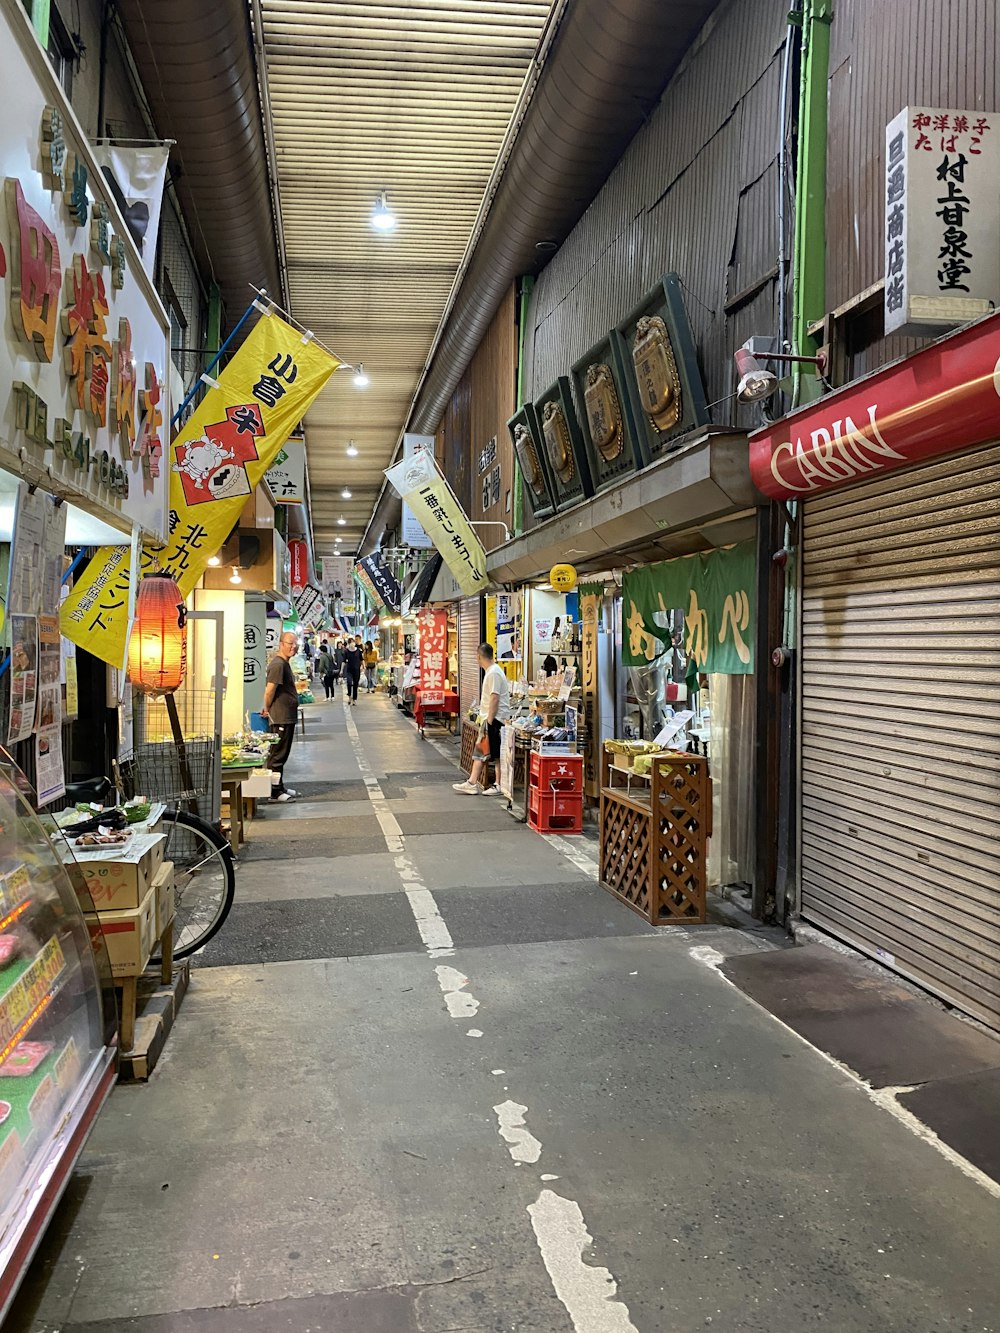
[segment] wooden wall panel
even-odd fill
[[[445,474],[473,522],[498,521],[513,529],[514,457],[505,424],[515,409],[517,353],[516,294],[511,286],[446,409],[437,437],[437,449]],[[490,478],[494,466],[500,466],[499,495],[494,502],[491,491],[487,507],[483,507],[483,479]],[[485,547],[490,550],[506,540],[501,526],[477,529]],[[496,459],[480,473],[479,460],[492,438],[496,438]]]

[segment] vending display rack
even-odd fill
[[[0,763],[0,1322],[4,1317],[97,1116],[114,1083],[116,1048],[114,1003],[108,992],[110,976],[105,953],[102,966],[91,943],[87,919],[96,920],[86,886],[75,865],[62,863],[29,803],[27,779],[12,763]]]

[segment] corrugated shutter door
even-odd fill
[[[474,597],[461,600],[459,611],[459,652],[460,704],[463,718],[471,707],[478,703],[481,691],[481,679],[478,661],[478,650],[481,639],[481,598]]]
[[[992,1026],[1000,1029],[1000,446],[989,446],[805,502],[803,530],[801,908],[804,917],[885,962]]]

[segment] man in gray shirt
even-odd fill
[[[278,775],[278,781],[273,793],[275,800],[283,803],[292,799],[297,793],[285,787],[283,775],[284,766],[288,759],[294,738],[298,707],[298,696],[292,671],[289,662],[296,652],[298,643],[296,634],[286,631],[281,636],[276,655],[268,665],[264,698],[261,714],[270,721],[270,729],[279,737],[270,750],[269,768]]]

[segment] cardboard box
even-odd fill
[[[174,866],[173,862],[164,861],[154,877],[153,887],[156,897],[155,930],[156,938],[161,938],[167,927],[174,918],[176,909]]]
[[[249,777],[242,782],[241,793],[244,798],[269,799],[272,793],[272,773],[266,769],[258,769],[253,771]]]
[[[98,914],[97,923],[90,922],[89,927],[93,939],[96,932],[103,934],[111,965],[112,974],[115,978],[139,975],[145,969],[156,941],[156,891],[151,887],[138,908],[119,911],[105,911]]]
[[[95,909],[100,912],[137,909],[152,887],[155,875],[163,863],[166,835],[161,833],[149,834],[135,833],[129,843],[117,848],[87,850],[83,848],[73,847],[81,871],[86,881]]]

